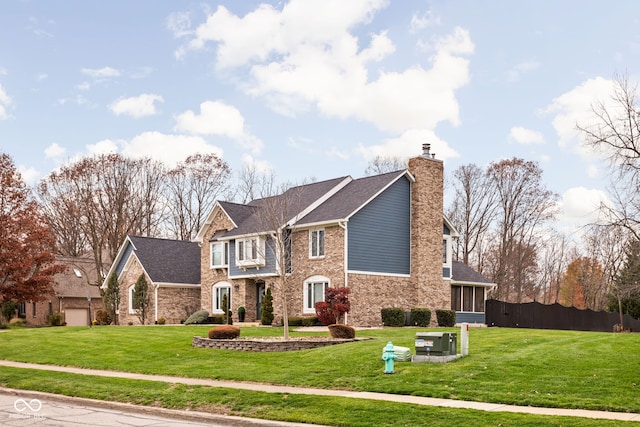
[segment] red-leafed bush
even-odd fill
[[[344,287],[339,288],[327,288],[325,291],[325,301],[316,303],[315,307],[318,320],[324,325],[337,324],[342,322],[344,315],[350,311],[350,302],[348,296],[350,292],[350,288]]]
[[[209,330],[208,335],[209,339],[234,339],[240,336],[240,328],[235,326],[224,325],[226,326],[221,326],[215,327]]]
[[[355,329],[349,326],[341,324],[333,324],[328,326],[329,332],[332,338],[351,339],[355,338]]]

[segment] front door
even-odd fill
[[[257,316],[256,320],[260,322],[262,315],[262,305],[265,293],[265,282],[261,281],[260,281],[256,283],[256,290],[257,294],[256,297],[257,305],[256,310]]]

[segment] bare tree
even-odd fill
[[[536,163],[516,158],[512,158],[491,164],[488,169],[488,175],[496,192],[498,205],[497,238],[493,245],[492,279],[498,285],[495,292],[497,297],[507,300],[513,299],[517,302],[521,302],[527,288],[531,286],[529,282],[532,275],[537,274],[537,248],[541,234],[548,221],[554,219],[557,194],[546,189],[542,183],[542,171]]]
[[[206,216],[220,196],[227,191],[229,187],[228,182],[231,172],[227,163],[214,154],[196,154],[189,157],[168,172],[166,188],[167,206],[167,227],[172,237],[181,240],[191,240],[202,226]]]
[[[263,197],[274,195],[276,191],[275,184],[276,180],[274,171],[266,172],[259,171],[255,164],[245,164],[237,176],[236,191],[232,198],[240,203],[245,204],[253,200]]]
[[[365,175],[369,176],[392,172],[408,168],[408,159],[399,157],[387,156],[377,156],[369,162],[365,171]]]
[[[612,206],[602,204],[601,208],[609,224],[627,228],[636,238],[640,240],[640,180],[640,104],[637,92],[637,85],[631,84],[626,76],[616,77],[613,92],[608,102],[598,101],[592,105],[593,119],[588,123],[577,124],[577,128],[583,133],[586,145],[593,148],[608,160],[610,167]]]
[[[486,172],[474,164],[462,165],[453,172],[453,187],[455,192],[453,201],[446,214],[460,233],[460,237],[455,244],[456,256],[466,264],[473,265],[478,272],[483,270],[482,255],[482,243],[486,240],[488,232],[496,217],[497,199],[497,194],[493,187],[493,182],[489,178]]]
[[[56,214],[48,220],[61,227],[77,227],[83,235],[87,245],[93,256],[97,274],[97,286],[103,282],[105,268],[115,257],[120,245],[127,234],[153,235],[157,230],[160,215],[158,214],[164,169],[159,163],[146,159],[137,160],[126,158],[117,154],[111,154],[83,158],[52,173],[40,182],[39,195],[48,212]],[[68,211],[75,215],[71,223],[65,224],[65,215]],[[62,203],[64,208],[58,209],[56,203]]]
[[[542,290],[542,302],[545,304],[551,304],[559,302],[560,287],[563,273],[566,269],[568,264],[567,257],[570,247],[569,242],[566,235],[556,232],[551,232],[548,236],[544,238],[539,247],[539,260],[540,264],[539,273],[539,285]]]

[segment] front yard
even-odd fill
[[[309,350],[280,353],[257,353],[191,348],[193,335],[206,336],[209,326],[166,326],[124,327],[13,329],[1,335],[0,358],[15,361],[181,376],[402,394],[524,405],[640,412],[640,335],[627,334],[492,328],[470,330],[470,356],[445,364],[396,362],[394,375],[385,375],[380,353],[387,341],[413,349],[415,333],[426,329],[402,328],[359,331],[357,336],[375,339]],[[380,411],[380,421],[387,420],[386,414],[397,409],[398,419],[409,424],[407,411],[390,403],[346,402],[342,399],[298,396],[287,396],[288,402],[303,409],[282,411],[283,398],[253,392],[209,390],[204,388],[188,393],[189,402],[184,402],[184,389],[181,394],[161,384],[134,385],[132,380],[115,381],[95,378],[80,378],[76,375],[30,371],[28,378],[18,369],[0,368],[0,385],[80,395],[104,393],[106,399],[121,396],[120,400],[174,407],[212,408],[255,416],[256,401],[264,402],[265,417],[288,416],[300,421],[337,424],[335,417],[344,416],[349,421],[341,425],[354,425],[358,408],[366,408],[367,420],[372,421]],[[468,415],[467,420],[485,420],[491,424],[496,420],[521,425],[533,416],[506,414],[487,414],[463,410],[443,410],[453,412],[445,417]],[[242,336],[282,335],[281,328],[256,327],[242,329]],[[410,407],[427,417],[444,409]],[[581,419],[562,420],[562,425],[594,425],[578,424]],[[292,332],[293,336],[322,334],[317,332]],[[336,406],[336,411],[326,415],[326,405]],[[305,418],[315,413],[321,418]],[[176,390],[187,386],[172,386]],[[379,425],[396,425],[383,422]]]

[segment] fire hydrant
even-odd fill
[[[394,346],[390,340],[383,350],[382,358],[385,362],[385,369],[384,374],[394,374],[394,362],[397,357],[394,351]]]

